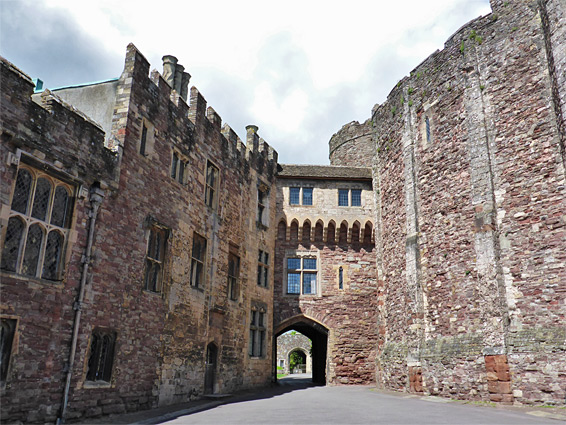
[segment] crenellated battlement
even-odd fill
[[[221,117],[212,106],[207,106],[207,101],[197,88],[193,86],[189,91],[188,86],[191,76],[179,62],[177,58],[171,55],[163,55],[163,73],[153,70],[149,76],[149,63],[137,48],[131,42],[127,48],[124,73],[120,78],[124,86],[131,85],[135,89],[143,87],[146,93],[142,102],[137,102],[134,96],[133,101],[139,104],[139,111],[141,115],[151,120],[151,115],[161,115],[162,119],[174,120],[179,138],[186,138],[190,132],[191,144],[192,148],[198,146],[201,141],[196,133],[200,133],[201,129],[204,133],[215,132],[223,145],[227,146],[226,152],[230,158],[236,161],[245,161],[250,166],[257,170],[267,171],[271,175],[276,168],[279,153],[258,135],[258,126],[251,125],[246,127],[246,137],[245,144],[228,124],[223,124]],[[124,91],[131,91],[132,87],[123,87]],[[170,129],[172,122],[166,126]]]

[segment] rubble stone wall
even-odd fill
[[[35,104],[31,97],[34,87],[30,78],[2,58],[0,65],[1,77],[0,182],[0,226],[1,240],[5,239],[18,169],[25,165],[59,179],[74,188],[72,195],[73,209],[67,247],[63,254],[64,273],[61,279],[56,281],[24,276],[6,271],[1,271],[1,318],[16,321],[16,333],[13,341],[7,377],[0,390],[2,421],[29,423],[38,422],[54,422],[59,412],[66,374],[74,315],[73,304],[76,298],[80,280],[81,258],[84,254],[91,208],[87,191],[96,183],[106,187],[112,182],[116,160],[115,154],[104,147],[104,133],[97,125],[46,90]]]
[[[272,274],[266,288],[257,284],[258,251],[268,252],[272,273],[275,239],[275,175],[278,154],[258,136],[256,127],[249,127],[244,144],[226,124],[223,128],[220,118],[194,87],[188,105],[157,72],[149,73],[149,63],[133,45],[129,45],[124,70],[117,83],[112,128],[108,143],[116,152],[104,148],[104,133],[97,125],[46,91],[43,108],[31,102],[32,83],[26,76],[16,75],[3,64],[2,137],[10,142],[2,145],[2,229],[8,218],[17,168],[7,157],[20,147],[30,154],[30,161],[54,163],[54,169],[68,172],[77,188],[99,182],[106,195],[98,214],[78,336],[66,420],[139,410],[200,398],[205,390],[205,357],[209,343],[218,349],[213,391],[225,393],[270,383],[272,375]],[[54,285],[2,272],[2,313],[19,319],[10,372],[2,397],[3,420],[20,420],[27,423],[55,419],[60,412],[73,320],[73,305],[78,287],[89,214],[88,199],[76,199],[65,281]],[[111,381],[90,381],[86,378],[93,330],[102,329],[117,334]],[[144,289],[148,247],[151,228],[163,229],[166,239],[161,286],[156,292]],[[251,357],[248,353],[252,308],[265,310],[265,339],[262,356]],[[195,233],[206,239],[203,286],[196,288],[190,284],[191,262]],[[206,170],[210,163],[218,169],[214,206],[205,204]],[[228,252],[240,257],[234,300],[228,293]],[[174,154],[185,163],[184,179],[171,177]],[[261,189],[264,211],[260,222],[258,218],[258,193]],[[141,152],[142,127],[147,129],[145,152]]]
[[[550,17],[564,12],[560,2],[496,2],[492,3],[493,13],[467,24],[447,41],[444,49],[429,57],[398,84],[383,104],[374,107],[373,120],[376,125],[377,156],[374,165],[374,184],[377,202],[376,221],[379,311],[378,386],[407,391],[418,387],[411,378],[411,368],[419,368],[424,393],[461,398],[503,402],[564,404],[566,349],[564,336],[566,264],[566,192],[560,117],[553,105],[553,80],[549,78],[547,50],[541,20],[541,4],[545,3]],[[558,24],[553,34],[563,31]]]

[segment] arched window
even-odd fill
[[[32,217],[40,220],[45,221],[48,210],[51,194],[51,183],[45,178],[40,178],[37,180],[33,203],[32,213]]]
[[[330,222],[328,225],[327,232],[327,243],[330,244],[335,244],[335,240],[336,228],[334,222]]]
[[[48,234],[45,251],[45,256],[42,275],[42,278],[50,280],[56,280],[59,276],[64,237],[59,231],[53,230]]]
[[[4,247],[2,254],[2,269],[9,271],[16,271],[21,244],[23,240],[23,234],[25,227],[24,220],[17,216],[9,218]]]
[[[11,204],[11,209],[2,254],[2,270],[49,280],[60,280],[62,273],[62,259],[68,233],[72,208],[72,187],[40,171],[22,165],[18,171]]]
[[[29,171],[25,169],[20,169],[17,176],[11,208],[12,210],[23,214],[27,213],[32,184],[32,177]]]
[[[40,259],[40,252],[43,244],[44,232],[41,226],[37,222],[29,227],[27,235],[22,267],[22,274],[30,276],[36,276],[38,268],[38,263]]]
[[[315,242],[322,242],[323,240],[323,223],[320,221],[318,221],[315,226],[315,230],[314,239]]]
[[[338,282],[338,286],[341,291],[344,287],[344,282],[343,267],[341,266],[339,267]]]
[[[359,244],[360,240],[360,226],[358,222],[355,222],[352,227],[351,243],[354,244]]]
[[[61,227],[67,227],[67,220],[69,213],[68,209],[69,205],[69,193],[67,189],[63,186],[58,186],[55,191],[55,192],[51,217],[51,224]]]
[[[348,244],[347,243],[348,225],[346,222],[342,222],[340,226],[339,239],[339,244],[342,245]]]
[[[286,228],[287,228],[286,224],[284,220],[281,220],[278,225],[278,231],[277,236],[278,240],[282,241],[286,239]]]
[[[310,244],[311,234],[311,225],[310,221],[306,220],[303,225],[302,240],[304,244]]]
[[[372,235],[373,231],[372,224],[369,222],[367,222],[365,226],[364,233],[363,244],[366,245],[371,245],[372,243]]]
[[[293,241],[297,241],[298,239],[298,223],[295,219],[291,224],[290,229],[290,240]]]

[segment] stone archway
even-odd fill
[[[277,343],[277,337],[290,330],[294,330],[310,338],[312,345],[312,379],[315,384],[326,385],[327,350],[328,338],[328,329],[322,324],[304,315],[297,315],[282,322],[274,328],[274,347]]]

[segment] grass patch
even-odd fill
[[[277,379],[280,379],[288,375],[286,374],[279,374],[278,372],[277,377]]]

